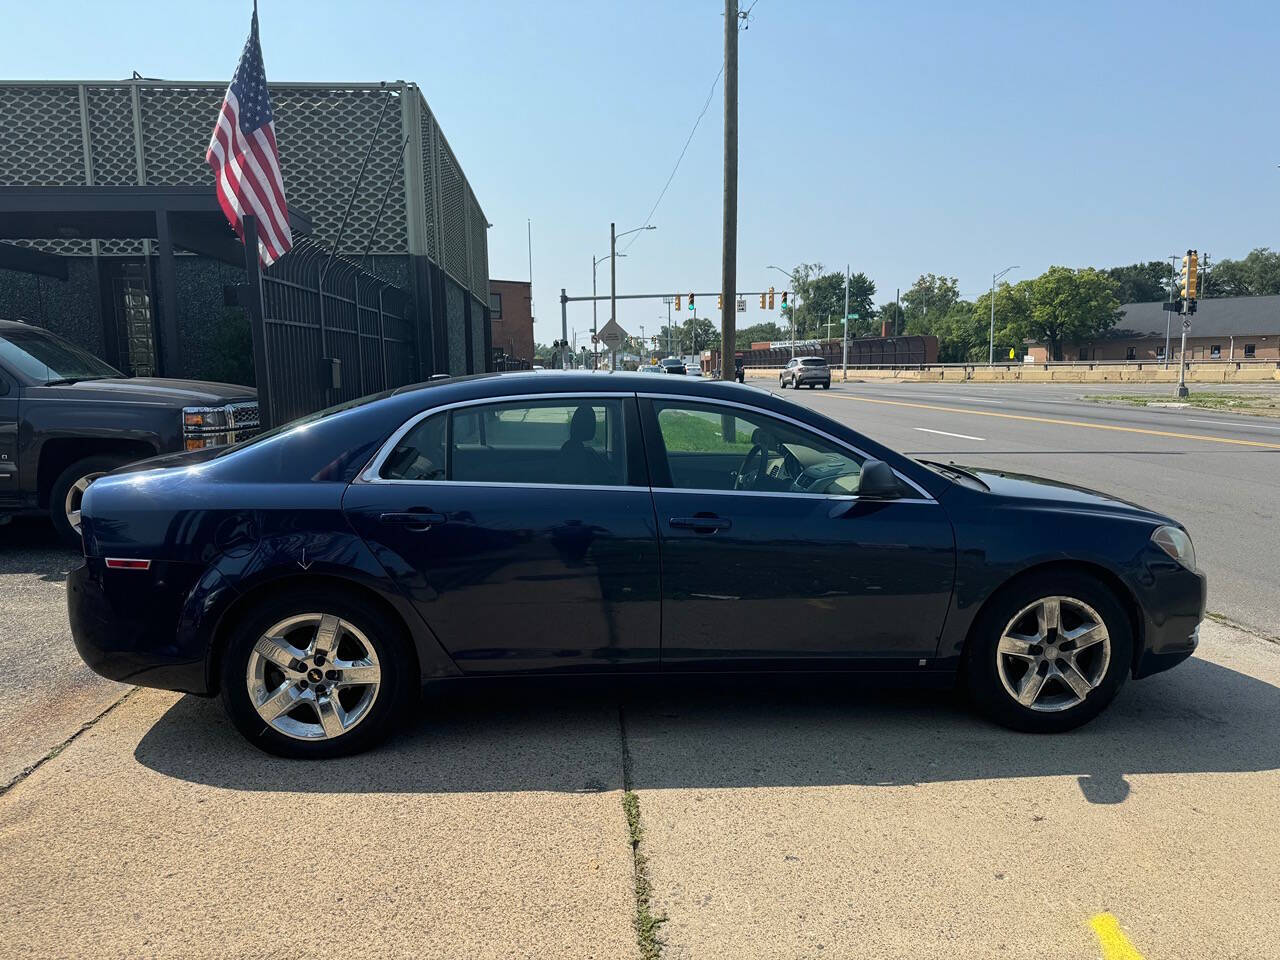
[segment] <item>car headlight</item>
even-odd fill
[[[1151,536],[1151,540],[1171,557],[1188,569],[1194,572],[1196,568],[1196,561],[1194,549],[1191,539],[1184,529],[1174,526],[1165,525],[1156,529]]]
[[[183,425],[184,433],[195,434],[213,430],[227,430],[227,411],[221,408],[186,407],[183,411]]]

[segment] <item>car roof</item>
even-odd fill
[[[454,377],[398,388],[393,394],[418,403],[426,400],[433,405],[473,399],[546,393],[652,393],[657,387],[651,377],[640,372],[616,371],[549,370],[545,371],[515,371]],[[749,396],[757,403],[764,392],[758,388],[731,381],[709,380],[697,377],[663,379],[661,392],[671,394],[739,399]],[[424,391],[435,391],[429,399],[421,395]]]

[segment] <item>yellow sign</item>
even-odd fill
[[[1012,360],[1016,358],[1015,349],[1010,347],[1009,354],[1009,359]]]

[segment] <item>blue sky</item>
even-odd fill
[[[867,272],[885,301],[924,271],[958,276],[963,295],[977,296],[997,270],[1019,263],[1011,279],[1033,275],[1052,264],[1105,266],[1163,257],[1193,246],[1216,257],[1241,256],[1254,246],[1280,246],[1280,137],[1275,60],[1280,31],[1280,4],[1269,2],[850,2],[759,0],[741,41],[739,288],[754,289],[785,281],[765,265],[813,261]],[[590,293],[591,256],[607,254],[610,219],[622,230],[641,224],[670,171],[722,60],[722,4],[712,0],[642,3],[524,2],[260,0],[267,77],[274,81],[416,80],[434,109],[490,220],[490,275],[519,279],[527,277],[526,221],[532,219],[537,338],[548,342],[559,334],[558,289]],[[6,78],[124,78],[132,71],[176,80],[228,77],[247,32],[250,3],[64,2],[8,5],[2,68]],[[619,291],[711,290],[719,286],[722,101],[719,89],[653,222],[619,262]],[[659,304],[620,304],[619,319],[628,330],[653,332],[666,309]],[[590,307],[570,306],[570,329],[589,328]],[[742,324],[767,319],[752,302]]]

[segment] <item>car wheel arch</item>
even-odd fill
[[[1086,575],[1096,580],[1111,592],[1128,617],[1133,637],[1133,649],[1130,675],[1136,670],[1144,645],[1144,617],[1136,596],[1122,578],[1106,566],[1086,560],[1070,559],[1043,562],[1019,571],[991,591],[975,611],[969,623],[960,657],[960,666],[963,671],[968,655],[973,646],[976,631],[984,613],[1003,598],[1005,594],[1016,589],[1024,582],[1056,572],[1066,572]]]
[[[301,573],[261,580],[234,597],[219,617],[211,635],[206,661],[207,693],[212,696],[218,695],[223,658],[229,638],[241,621],[254,610],[257,603],[267,596],[278,597],[292,592],[303,593],[322,589],[362,600],[377,608],[402,630],[413,659],[410,673],[422,677],[421,655],[417,637],[402,612],[374,589],[355,580],[332,574]]]

